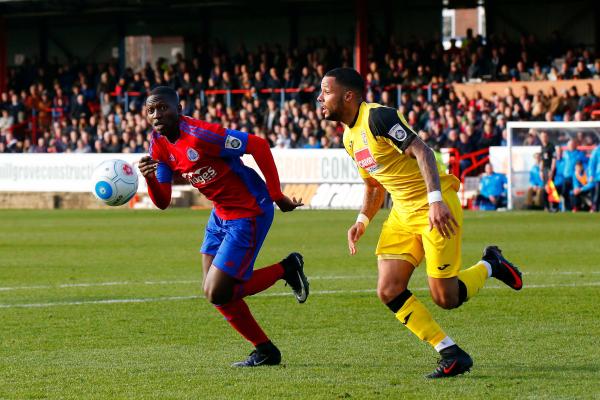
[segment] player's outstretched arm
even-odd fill
[[[268,142],[262,138],[251,135],[248,135],[248,141],[246,149],[247,153],[252,155],[263,174],[266,182],[268,191],[271,198],[283,212],[292,211],[298,207],[303,206],[302,199],[290,198],[284,195],[281,191],[279,176]]]
[[[160,163],[148,156],[144,156],[138,163],[138,168],[146,180],[148,188],[148,192],[151,199],[156,206],[162,210],[166,209],[169,205],[171,200],[171,182],[169,177],[168,182],[160,182],[164,179],[159,180],[157,177],[157,170],[160,174],[159,167]]]
[[[447,206],[443,201],[441,194],[440,178],[435,157],[433,152],[419,137],[415,137],[411,143],[407,148],[405,153],[410,156],[416,158],[422,175],[425,181],[428,193],[437,195],[435,199],[429,198],[430,206],[429,216],[430,230],[436,227],[443,237],[448,238],[455,234],[455,227],[459,227],[457,222]]]
[[[368,178],[363,178],[365,183],[365,190],[363,198],[363,202],[359,216],[356,222],[352,225],[348,231],[348,245],[351,256],[352,255],[356,254],[356,243],[364,233],[370,220],[372,220],[383,204],[386,192],[379,182],[373,178],[367,177]]]

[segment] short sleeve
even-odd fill
[[[221,150],[221,157],[240,157],[245,153],[248,142],[248,133],[240,131],[229,129],[225,129],[225,138],[223,142],[223,146]]]
[[[374,136],[389,139],[397,148],[403,152],[407,149],[412,142],[417,136],[416,134],[397,110],[389,107],[378,107],[370,110],[368,123],[371,131]]]

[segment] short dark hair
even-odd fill
[[[179,103],[179,98],[178,94],[173,88],[166,86],[155,86],[150,92],[149,96],[160,96],[167,99],[170,102],[174,102],[174,104],[178,105]]]
[[[341,67],[330,70],[324,76],[330,77],[334,77],[339,84],[356,92],[362,97],[365,91],[365,84],[363,79],[359,73],[355,69],[346,67]]]

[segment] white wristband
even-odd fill
[[[360,222],[364,225],[365,229],[366,229],[369,224],[370,220],[369,219],[365,214],[361,213],[357,216],[357,218],[356,222]]]
[[[443,201],[442,195],[441,191],[437,190],[439,191],[433,191],[428,193],[428,203],[431,204],[435,202],[439,202]]]

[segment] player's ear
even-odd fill
[[[178,104],[177,107],[178,114],[181,114],[182,112],[182,108],[181,104]]]
[[[354,93],[352,91],[348,90],[344,93],[344,101],[347,102],[351,102],[354,96]]]

